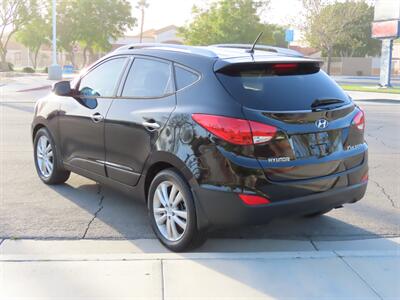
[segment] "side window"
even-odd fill
[[[177,89],[179,90],[184,88],[192,84],[198,80],[199,79],[199,75],[193,72],[192,72],[185,68],[176,65],[175,68],[176,79]]]
[[[136,58],[135,59],[129,71],[122,93],[122,97],[147,98],[156,97],[160,97],[173,92],[173,88],[171,63],[148,59]]]
[[[112,59],[105,62],[100,65],[91,71],[81,79],[79,86],[79,93],[85,96],[108,97],[114,96],[114,92],[120,76],[123,70],[124,65],[127,59],[122,57],[120,58]]]

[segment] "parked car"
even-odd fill
[[[250,52],[248,45],[220,45],[201,47],[144,44],[125,46],[100,59],[71,82],[63,81],[54,84],[52,93],[37,102],[32,125],[35,165],[40,179],[47,184],[60,184],[66,181],[72,172],[118,188],[146,203],[152,227],[156,235],[165,246],[174,251],[183,251],[201,244],[210,228],[266,223],[275,218],[297,215],[313,216],[325,213],[346,203],[353,203],[363,198],[368,182],[367,145],[364,140],[365,114],[338,85],[320,69],[321,62],[284,49],[261,46]]]

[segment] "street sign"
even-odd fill
[[[293,41],[294,39],[294,30],[290,29],[287,29],[285,33],[285,41],[289,43]]]
[[[400,20],[391,20],[387,21],[382,21],[374,22],[372,25],[372,37],[378,39],[395,39],[399,37],[400,35]]]
[[[372,24],[372,37],[382,40],[380,75],[380,81],[379,85],[382,87],[391,87],[391,66],[392,62],[393,40],[400,37],[400,0],[376,0],[374,10],[374,21]]]

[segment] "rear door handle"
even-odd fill
[[[154,122],[144,121],[142,124],[146,129],[150,131],[154,131],[160,129],[161,127],[158,123]]]
[[[100,113],[96,113],[92,115],[91,118],[94,123],[98,123],[102,121],[103,121],[104,117]]]

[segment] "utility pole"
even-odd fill
[[[62,71],[61,67],[57,64],[57,58],[56,37],[57,39],[56,30],[56,0],[52,0],[52,65],[48,67],[48,79],[53,80],[61,80],[62,78]]]
[[[144,21],[144,17],[145,11],[144,13],[144,8],[142,8],[141,11],[141,22],[140,37],[140,43],[142,43],[143,37],[143,33]]]
[[[145,9],[149,7],[149,5],[146,0],[140,0],[137,5],[136,8],[140,9],[141,11],[141,23],[140,34],[140,38],[139,42],[142,43],[143,39],[143,29],[144,25]]]

